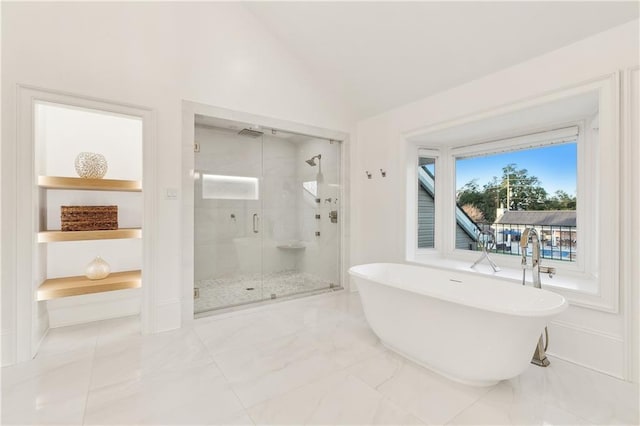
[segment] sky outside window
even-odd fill
[[[541,185],[551,197],[556,191],[561,190],[572,196],[576,196],[577,156],[577,143],[568,143],[491,155],[460,159],[456,160],[456,187],[458,191],[466,184],[475,179],[477,184],[481,188],[492,180],[494,176],[501,180],[503,173],[503,167],[513,163],[517,169],[527,169],[528,175],[537,177]]]

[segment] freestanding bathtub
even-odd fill
[[[488,386],[521,374],[529,365],[539,337],[550,319],[565,310],[568,304],[562,296],[549,291],[500,280],[474,273],[444,270],[438,268],[388,263],[374,263],[355,266],[348,271],[357,284],[367,321],[386,347],[448,378],[470,385]]]

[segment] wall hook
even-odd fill
[[[381,175],[382,177],[386,177],[387,172],[385,170],[381,169],[380,168]]]
[[[365,171],[366,174],[368,179],[372,179],[372,175],[369,171]]]

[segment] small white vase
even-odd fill
[[[86,266],[85,276],[91,280],[99,280],[107,277],[110,273],[110,265],[99,256],[98,256]]]
[[[104,155],[98,153],[86,152],[80,152],[75,159],[75,165],[76,171],[80,177],[85,178],[102,179],[105,175],[108,168],[108,164]]]

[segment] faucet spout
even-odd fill
[[[532,253],[531,257],[532,267],[532,280],[534,287],[541,288],[540,275],[540,240],[537,232],[533,227],[528,227],[523,232],[521,236],[520,245],[522,253],[522,259],[521,263],[523,270],[523,286],[525,283],[525,271],[527,267],[527,249],[531,240],[532,245]]]

